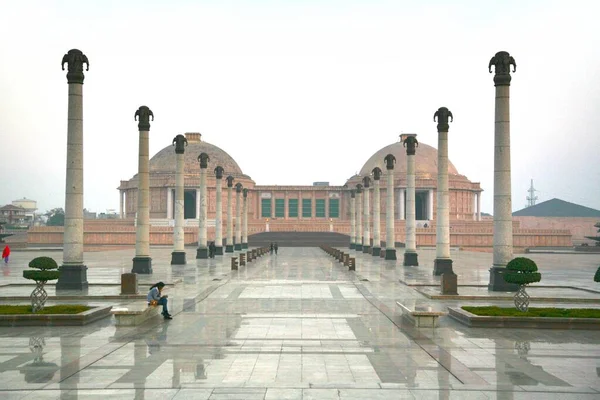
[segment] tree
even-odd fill
[[[59,278],[60,272],[56,271],[59,267],[53,258],[43,256],[35,258],[29,263],[29,267],[35,270],[23,270],[23,278],[33,280],[36,282],[36,287],[30,295],[32,310],[34,313],[43,309],[48,296],[44,288],[45,283],[50,280],[54,280]]]
[[[65,214],[63,209],[61,208],[55,208],[51,210],[46,212],[45,214],[48,218],[46,225],[49,226],[64,226],[64,222]]]
[[[506,267],[506,271],[503,275],[504,279],[507,283],[519,284],[519,289],[514,297],[515,306],[519,311],[527,312],[529,304],[529,297],[525,290],[526,285],[541,281],[541,275],[538,271],[536,263],[531,259],[523,257],[517,257],[509,262]]]

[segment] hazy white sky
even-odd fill
[[[600,209],[600,30],[597,25],[600,1],[380,1],[376,0],[350,1],[12,1],[0,0],[0,205],[25,196],[38,201],[40,211],[64,206],[67,112],[67,80],[59,62],[70,48],[82,49],[91,62],[84,83],[84,130],[85,208],[100,212],[118,207],[118,181],[131,178],[137,171],[138,135],[134,113],[140,105],[148,105],[156,116],[150,132],[150,152],[152,156],[183,132],[201,132],[205,140],[226,150],[258,184],[307,184],[322,180],[341,186],[377,150],[397,140],[399,132],[418,132],[420,141],[438,147],[433,113],[443,105],[455,114],[449,135],[449,157],[457,168],[471,180],[482,182],[482,211],[493,211],[493,156],[494,94],[493,77],[487,70],[489,59],[499,50],[509,51],[518,64],[511,85],[511,117],[513,210],[523,208],[530,179],[534,179],[540,202],[554,197]]]

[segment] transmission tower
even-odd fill
[[[533,180],[532,178],[531,180],[531,184],[529,189],[528,190],[529,196],[526,197],[527,201],[527,207],[531,207],[531,206],[535,205],[538,198],[539,197],[535,196],[536,189],[534,189]]]

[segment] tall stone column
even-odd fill
[[[198,156],[198,160],[200,163],[200,208],[199,221],[198,242],[198,246],[196,255],[196,259],[208,259],[207,232],[207,180],[206,182],[208,163],[210,159],[208,154],[203,152]]]
[[[64,71],[64,64],[67,63],[68,69],[67,77],[68,83],[68,116],[65,209],[63,249],[63,263],[60,267],[60,276],[56,285],[56,290],[84,290],[88,289],[87,272],[87,266],[84,265],[83,254],[84,235],[83,226],[83,115],[82,89],[84,80],[83,64],[86,63],[86,71],[89,70],[89,62],[87,58],[80,50],[73,49],[63,56],[61,65]]]
[[[380,256],[381,248],[381,243],[380,200],[380,180],[382,172],[380,168],[376,167],[372,170],[374,183],[373,184],[374,188],[373,189],[373,240],[372,255],[378,257]]]
[[[120,199],[119,218],[122,219],[124,218],[124,213],[123,215],[124,207],[124,191],[120,191],[119,194]]]
[[[394,197],[394,165],[396,160],[393,154],[388,154],[384,159],[386,164],[387,176],[386,201],[386,241],[385,260],[396,260],[395,240]]]
[[[243,187],[241,183],[238,183],[235,185],[236,189],[236,209],[235,232],[235,238],[234,249],[237,251],[242,250],[241,234],[242,220],[241,216],[242,212],[241,196]]]
[[[350,190],[350,194],[351,198],[350,201],[350,244],[349,248],[354,250],[356,243],[356,195],[355,190]]]
[[[243,250],[248,248],[248,227],[247,223],[248,209],[248,189],[244,188],[242,192],[243,196],[242,219],[242,238],[241,242]],[[287,205],[287,199],[286,202]]]
[[[362,239],[363,248],[362,249],[363,253],[369,253],[370,249],[370,217],[369,213],[370,209],[370,190],[369,190],[371,179],[367,176],[363,178],[363,215],[363,241]]]
[[[139,119],[138,127],[139,131],[138,189],[137,215],[136,232],[136,255],[133,260],[133,265],[132,272],[140,274],[152,274],[152,261],[149,252],[149,217],[150,213],[149,194],[149,144],[150,116],[154,121],[154,116],[151,110],[146,106],[142,106],[135,112],[135,119]]]
[[[224,167],[218,166],[214,169],[216,180],[216,206],[215,229],[215,255],[223,255],[223,242],[222,227],[223,223],[222,218],[222,180],[224,172]]]
[[[178,134],[173,140],[173,144],[175,145],[176,161],[176,170],[175,205],[174,248],[172,253],[171,264],[181,265],[182,264],[186,264],[186,258],[184,238],[184,166],[185,162],[184,158],[185,146],[187,146],[187,140],[184,135]]]
[[[167,219],[169,220],[174,219],[173,212],[173,193],[171,187],[167,188]]]
[[[481,221],[481,191],[477,193],[477,216],[476,220],[479,221]]]
[[[489,289],[495,291],[516,290],[516,285],[507,285],[501,275],[504,273],[506,265],[513,257],[512,207],[511,190],[510,132],[510,106],[509,102],[511,77],[510,72],[510,65],[513,65],[513,72],[516,72],[516,63],[513,57],[506,51],[499,51],[490,61],[488,68],[491,74],[491,67],[495,67],[494,83],[496,88],[495,99],[494,181],[493,245],[493,265],[490,271]]]
[[[362,217],[363,211],[362,207],[363,189],[361,184],[357,184],[356,187],[357,200],[356,201],[356,239],[355,250],[359,251],[363,251],[363,234]]]
[[[440,107],[434,115],[434,122],[437,117],[438,143],[438,168],[437,191],[437,202],[436,243],[436,257],[434,263],[434,275],[441,275],[447,272],[452,272],[452,261],[450,257],[449,205],[448,168],[448,140],[449,120],[453,121],[453,114],[445,107]]]
[[[401,188],[399,191],[399,220],[405,220],[405,190]]]
[[[233,231],[233,202],[232,197],[233,183],[234,179],[231,175],[226,178],[227,184],[227,233],[225,253],[230,253],[234,252]]]
[[[415,159],[416,149],[418,142],[416,138],[416,134],[408,134],[404,136],[403,145],[406,149],[407,159],[407,178],[406,201],[406,206],[405,211],[406,215],[405,232],[405,248],[403,266],[418,266],[418,254],[416,250],[416,212],[415,189]]]

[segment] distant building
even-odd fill
[[[594,224],[600,221],[600,211],[592,208],[565,201],[560,199],[555,198],[525,208],[513,213],[513,220],[520,222],[520,227],[524,229],[566,229],[571,231],[573,244],[579,244],[586,242],[591,244],[593,242],[585,238],[585,236],[593,236],[596,232]]]
[[[33,217],[28,216],[25,208],[17,206],[11,204],[0,207],[0,221],[6,223],[7,225],[26,226],[30,226],[33,221]]]
[[[329,182],[326,182],[323,181],[319,182],[313,182],[313,186],[330,186]]]
[[[12,205],[23,208],[25,211],[25,223],[29,226],[33,225],[36,219],[37,201],[29,199],[22,197],[24,198],[12,201]]]

